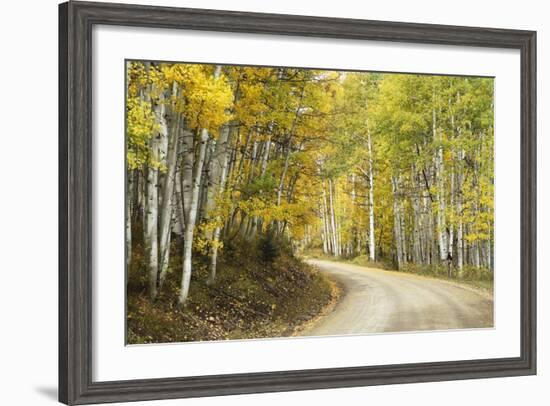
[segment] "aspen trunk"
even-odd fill
[[[333,195],[333,184],[330,178],[328,182],[329,196],[329,209],[330,221],[332,233],[332,238],[333,254],[336,258],[340,255],[338,241],[338,235],[336,225],[335,212],[334,208]]]
[[[281,205],[283,189],[287,171],[288,171],[289,161],[291,149],[291,142],[292,138],[290,135],[287,142],[286,149],[285,158],[283,168],[280,176],[279,183],[277,191],[277,206]]]
[[[262,159],[261,170],[260,176],[262,177],[265,176],[266,171],[270,153],[271,145],[271,138],[268,138],[265,143]]]
[[[373,157],[372,146],[371,133],[367,122],[367,143],[368,147],[369,175],[369,258],[372,262],[376,260],[375,249],[376,246],[375,241],[375,235],[374,212],[374,184]]]
[[[323,209],[321,207],[320,210],[322,220],[322,224],[323,226],[321,230],[321,235],[323,250],[323,252],[326,256],[328,253],[328,245],[326,229],[326,220]]]
[[[354,172],[351,173],[350,179],[352,186],[351,195],[351,199],[352,215],[354,214],[356,203],[356,176]],[[357,243],[358,237],[358,231],[354,226],[353,228],[353,244]],[[355,248],[355,245],[350,244],[349,251],[348,255],[352,255]]]
[[[462,274],[464,262],[464,253],[463,218],[463,206],[462,202],[463,198],[462,192],[463,182],[462,167],[460,167],[457,177],[457,183],[458,193],[456,198],[458,222],[457,229],[457,265],[460,277]],[[459,152],[459,159],[461,163],[464,158],[464,151],[461,149]]]
[[[288,134],[284,164],[281,174],[277,191],[277,206],[280,206],[281,204],[284,183],[288,169],[290,156],[292,145],[292,141],[298,120],[300,115],[300,111],[302,107],[302,102],[304,97],[305,91],[305,82],[302,87],[300,96],[299,101],[297,107],[295,111],[294,118],[290,130]],[[278,226],[278,231],[281,232],[279,224]]]
[[[322,211],[323,223],[324,237],[325,235],[324,242],[324,246],[326,245],[325,253],[327,254],[329,253],[333,254],[332,235],[330,230],[330,226],[328,216],[328,210],[326,193],[325,186],[325,182],[324,179],[321,185],[322,187]]]
[[[403,247],[401,223],[400,206],[398,195],[398,181],[396,177],[392,176],[392,185],[393,201],[394,223],[394,234],[396,250],[397,268],[402,270],[403,260]]]
[[[447,249],[448,247],[446,227],[446,217],[445,213],[446,207],[445,200],[443,160],[443,149],[440,143],[442,140],[440,134],[437,130],[437,119],[435,106],[432,109],[432,128],[434,141],[438,142],[440,144],[437,150],[435,160],[437,187],[437,204],[438,204],[436,217],[437,221],[437,226],[438,240],[440,255],[440,262],[446,262],[448,255]],[[435,102],[435,91],[434,93],[434,104]]]
[[[201,183],[201,176],[205,157],[206,147],[208,140],[208,133],[206,129],[202,129],[200,133],[198,153],[194,167],[191,164],[191,180],[186,182],[192,184],[188,193],[188,203],[186,206],[187,211],[186,218],[186,227],[184,235],[185,236],[183,258],[183,266],[181,288],[178,302],[180,306],[184,306],[188,296],[192,270],[192,249],[194,236],[194,232],[198,209],[198,202]],[[193,162],[194,155],[187,153],[187,160]],[[186,174],[189,176],[189,169]]]
[[[133,175],[134,175],[132,170],[127,169],[126,172],[127,185],[126,194],[126,224],[125,228],[126,250],[126,271],[129,272],[131,263],[132,243],[132,201],[134,189]]]
[[[167,136],[168,131],[165,116],[165,106],[163,94],[154,105],[153,109],[156,120],[159,125],[159,132],[153,136],[150,142],[150,151],[152,164],[147,169],[147,199],[146,203],[147,207],[146,212],[146,243],[149,273],[149,292],[150,298],[154,300],[157,294],[159,256],[158,235],[158,206],[159,200],[158,191],[159,171],[156,165],[159,161],[159,150],[162,139]]]
[[[422,236],[421,229],[422,231],[421,215],[419,199],[416,190],[412,196],[413,216],[413,238],[412,245],[413,243],[412,253],[413,261],[418,264],[422,262],[422,255],[421,251],[422,243]],[[416,180],[416,172],[413,165],[411,179]],[[417,184],[415,189],[419,189]]]
[[[172,200],[174,193],[175,178],[177,159],[179,141],[180,125],[181,116],[176,113],[172,113],[167,155],[166,160],[166,172],[164,180],[160,222],[160,256],[161,254],[159,288],[162,288],[167,274],[170,254],[170,238],[172,222],[172,211],[173,205]],[[174,84],[173,94],[177,96],[177,86]]]
[[[211,198],[214,202],[217,197],[221,196],[224,191],[227,175],[229,156],[227,145],[230,140],[231,129],[229,127],[225,132],[223,130],[217,145],[221,145],[216,151],[220,153],[216,157],[216,159],[221,159],[221,161],[218,160],[216,164],[216,179],[218,179],[218,170],[220,171],[217,188],[212,192],[216,194],[208,198],[210,203]],[[207,282],[210,285],[215,283],[217,268],[217,262],[221,230],[221,219],[218,215],[216,218],[216,226],[214,230],[211,242],[211,247],[209,269],[209,278]]]
[[[155,168],[147,168],[147,198],[146,221],[146,245],[148,262],[149,276],[149,295],[151,299],[155,299],[157,295],[158,260],[158,236],[157,232],[158,210],[158,190],[157,186],[158,170]]]
[[[174,193],[176,197],[176,204],[175,229],[178,234],[180,234],[182,238],[184,233],[185,227],[185,220],[183,200],[183,195],[182,178],[179,170],[177,170],[175,176],[175,188]]]
[[[263,150],[261,166],[260,171],[260,177],[264,178],[266,171],[270,153],[271,145],[271,138],[269,137],[265,142],[264,148]],[[258,216],[254,216],[251,229],[247,237],[249,239],[253,239],[257,232],[257,230],[262,228],[262,220]]]
[[[199,194],[201,186],[201,180],[209,136],[207,129],[204,128],[200,130],[198,140],[198,151],[195,158],[195,146],[193,134],[184,136],[186,150],[184,156],[184,172],[183,170],[185,220],[186,220],[184,236],[185,236],[183,254],[183,264],[181,286],[178,302],[180,307],[185,305],[188,297],[192,271],[192,251],[195,227],[198,212]],[[214,80],[218,79],[221,73],[221,67],[217,65],[214,75]]]
[[[284,165],[280,176],[279,183],[277,190],[277,206],[280,206],[282,201],[282,196],[284,185],[285,180],[288,169],[291,149],[291,144],[292,136],[289,136],[287,143],[285,156]],[[282,229],[279,221],[276,221],[276,227],[277,231],[280,235],[282,233]]]
[[[216,200],[222,188],[222,184],[225,183],[225,179],[221,180],[227,175],[222,172],[227,171],[227,167],[229,159],[229,150],[228,145],[231,126],[227,125],[222,128],[218,139],[215,143],[211,163],[211,167],[209,173],[210,177],[208,183],[208,187],[206,203],[206,217],[207,219],[211,218],[216,207]]]
[[[463,225],[462,220],[459,220],[458,226],[457,229],[457,265],[459,272],[460,276],[461,274],[463,269],[464,259],[463,261],[464,256],[463,235]],[[461,210],[461,204],[459,204],[457,209]]]

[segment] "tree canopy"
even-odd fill
[[[410,265],[449,266],[461,273],[465,267],[493,269],[494,179],[493,78],[359,72],[339,72],[309,69],[140,62],[127,62],[126,131],[127,195],[126,233],[129,270],[147,274],[149,295],[154,299],[168,276],[180,282],[179,304],[186,304],[196,255],[208,259],[210,285],[216,282],[217,259],[235,239],[253,242],[263,239],[288,242],[296,253],[315,248],[335,257],[368,256],[372,261],[387,260],[400,269]],[[181,256],[180,269],[173,269],[170,257]]]

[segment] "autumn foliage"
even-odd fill
[[[383,261],[400,270],[417,266],[447,268],[450,277],[460,277],[467,269],[493,270],[494,178],[493,78],[357,72],[341,72],[308,69],[149,62],[127,62],[126,131],[127,204],[126,209],[127,263],[134,310],[147,301],[152,309],[184,309],[199,302],[193,291],[204,300],[215,300],[204,289],[223,290],[224,272],[236,273],[228,255],[229,246],[257,254],[258,268],[250,272],[258,277],[266,263],[272,273],[273,263],[283,257],[293,258],[314,249],[338,258],[368,257],[372,261]],[[301,277],[311,271],[300,269]],[[220,337],[232,336],[226,331]]]

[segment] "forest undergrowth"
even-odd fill
[[[175,278],[167,278],[166,284],[155,301],[151,302],[147,293],[147,281],[134,277],[143,273],[131,271],[128,283],[127,344],[138,344],[258,338],[291,336],[295,329],[315,318],[332,301],[334,293],[329,278],[293,255],[287,246],[263,239],[255,244],[236,242],[224,248],[224,255],[220,258],[218,279],[214,285],[208,285],[207,257],[196,256],[193,265],[195,272],[189,289],[192,293],[186,306],[180,310],[175,299],[179,285]],[[172,269],[181,269],[181,256],[173,255],[170,265]],[[142,266],[143,259],[134,257],[132,263],[135,267]]]

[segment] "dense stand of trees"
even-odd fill
[[[329,196],[328,203],[323,199],[321,210],[323,221],[323,248],[326,253],[351,256],[366,252],[371,259],[391,256],[399,269],[408,262],[427,265],[452,262],[460,272],[465,265],[492,269],[493,265],[493,84],[492,79],[410,75],[349,74],[343,82],[342,112],[355,112],[335,123],[334,137],[340,137],[340,144],[336,143],[334,168],[323,185],[323,192]]]
[[[225,244],[236,239],[254,241],[262,239],[290,241],[295,249],[319,247],[328,255],[347,257],[367,254],[371,260],[391,259],[399,269],[408,263],[431,265],[451,264],[460,271],[466,266],[493,268],[493,80],[484,78],[365,73],[346,73],[300,69],[129,62],[127,68],[127,264],[132,271],[148,273],[148,291],[153,300],[169,276],[180,283],[178,302],[185,305],[193,272],[193,254],[209,258],[209,284],[215,284],[218,258]],[[182,259],[180,269],[170,269],[172,251],[177,249]],[[140,248],[145,259],[138,268],[131,262]]]

